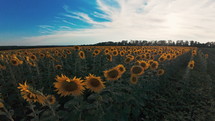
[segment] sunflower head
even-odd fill
[[[121,73],[117,68],[114,68],[104,71],[104,76],[105,76],[107,80],[117,80],[121,77]]]
[[[49,104],[55,104],[56,100],[55,96],[53,95],[50,95],[46,96],[46,102]]]
[[[133,84],[137,84],[138,80],[138,76],[134,75],[131,75],[130,79],[130,83]]]
[[[108,61],[112,62],[112,58],[113,59],[111,54],[107,54],[106,57]]]
[[[45,56],[45,54],[41,53],[39,53],[39,57],[42,58],[46,57]]]
[[[166,59],[166,57],[164,56],[160,56],[158,60],[160,62],[164,62]]]
[[[10,63],[14,66],[18,66],[20,64],[18,59],[14,58],[10,60]]]
[[[104,51],[105,56],[106,55],[109,54],[110,51],[107,47]]]
[[[57,82],[54,83],[54,87],[56,88],[57,93],[61,95],[62,96],[67,96],[69,95],[78,96],[82,94],[84,89],[83,84],[84,86],[83,80],[82,80],[79,78],[74,77],[73,79],[69,79],[68,77],[62,75],[62,77],[60,77],[58,76],[56,80]]]
[[[117,56],[118,54],[118,50],[114,50],[112,53],[113,56]]]
[[[6,66],[0,64],[0,70],[6,70]]]
[[[122,75],[126,70],[127,69],[123,66],[125,65],[120,64],[116,66],[116,67],[119,71]]]
[[[189,69],[193,69],[194,67],[195,62],[193,60],[188,63],[188,67]]]
[[[56,66],[55,64],[55,69],[60,70],[62,69],[62,65],[57,64]]]
[[[79,53],[78,53],[80,58],[83,59],[85,59],[85,55],[84,51],[79,51]]]
[[[142,66],[144,69],[144,70],[148,69],[149,65],[147,62],[142,60],[143,61],[137,61],[140,63],[138,65]]]
[[[125,52],[124,51],[120,51],[120,56],[125,56]]]
[[[4,105],[1,101],[0,104],[0,109],[4,107]]]
[[[97,77],[93,75],[89,74],[90,75],[84,78],[86,78],[85,82],[86,88],[90,89],[90,90],[95,92],[99,92],[104,88],[105,88],[104,82],[101,80],[101,77]]]
[[[35,60],[38,58],[36,56],[32,54],[31,56],[30,54],[30,59]]]
[[[138,65],[133,65],[135,66],[132,66],[130,70],[131,74],[138,76],[137,75],[139,76],[143,74],[144,72],[144,68],[142,66]]]
[[[160,76],[164,74],[165,73],[164,69],[158,69],[157,71],[157,75]]]
[[[150,69],[153,70],[157,69],[159,65],[160,64],[156,61],[153,61],[150,65]]]

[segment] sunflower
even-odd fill
[[[171,60],[172,59],[172,55],[171,54],[167,54],[166,57],[167,60]]]
[[[84,51],[79,51],[79,53],[78,53],[80,58],[83,59],[85,59],[85,55]]]
[[[45,56],[45,54],[41,53],[39,53],[39,57],[42,58],[46,57]]]
[[[130,63],[132,61],[131,58],[127,57],[126,57],[124,61],[126,64]]]
[[[74,46],[75,51],[76,50],[80,50],[82,48],[79,46]]]
[[[4,66],[0,64],[0,70],[6,70],[6,66]]]
[[[134,58],[137,60],[141,60],[142,59],[142,55],[138,55]]]
[[[142,59],[145,59],[146,57],[145,53],[144,55],[143,53],[141,56]]]
[[[25,92],[21,92],[22,97],[28,102],[37,102],[37,98],[36,95],[34,96],[31,95],[31,93]]]
[[[19,65],[19,60],[15,58],[13,59],[11,59],[10,62],[12,65],[17,66]]]
[[[62,65],[57,64],[56,66],[55,64],[55,69],[60,70],[62,69]]]
[[[125,56],[125,52],[124,51],[120,51],[120,56]]]
[[[208,58],[208,54],[205,54],[205,58]]]
[[[114,50],[112,53],[113,56],[117,56],[118,54],[118,50]]]
[[[158,60],[160,62],[164,62],[166,59],[166,57],[164,56],[160,56]]]
[[[117,68],[114,68],[104,71],[104,76],[105,76],[107,80],[117,80],[121,77],[121,73]]]
[[[107,53],[106,57],[108,61],[112,62],[112,55],[108,54]]]
[[[46,102],[49,104],[55,104],[56,100],[55,96],[53,95],[50,95],[46,96]]]
[[[63,58],[67,58],[67,55],[65,54],[62,55]]]
[[[189,69],[193,69],[195,64],[195,62],[193,60],[188,63],[188,67]]]
[[[157,75],[160,76],[164,74],[165,73],[164,69],[158,69],[157,71]]]
[[[20,84],[19,82],[20,87],[19,85],[18,89],[20,89],[22,97],[27,101],[30,102],[37,102],[43,105],[45,104],[45,96],[40,92],[32,88],[31,86],[27,85],[26,81],[24,84]]]
[[[138,76],[143,74],[144,72],[144,68],[142,66],[138,65],[133,65],[135,66],[132,66],[130,70],[131,74],[132,74],[137,76],[138,74]]]
[[[33,88],[31,86],[27,85],[27,83],[25,80],[24,84],[19,83],[19,87],[16,88],[20,89],[21,92],[24,92],[29,93],[27,94],[31,97],[36,97],[36,93],[35,95]]]
[[[151,60],[148,60],[148,64],[152,65],[151,64],[155,61]]]
[[[101,51],[99,49],[95,49],[93,53],[93,57],[94,56],[98,55]]]
[[[71,51],[69,50],[66,51],[67,54],[71,54]]]
[[[138,80],[138,76],[132,75],[131,75],[130,79],[130,83],[133,84],[137,84]]]
[[[60,76],[62,77],[57,76],[56,81],[58,82],[54,82],[54,86],[56,89],[55,91],[62,96],[67,96],[69,95],[78,96],[82,94],[84,89],[83,85],[85,85],[81,82],[84,81],[79,78],[74,77],[73,79],[69,79],[69,78],[63,75]]]
[[[110,51],[107,47],[104,51],[105,56],[106,55],[109,54],[109,50]]]
[[[0,104],[0,109],[4,107],[4,105],[1,101]]]
[[[35,60],[37,60],[37,57],[36,56],[32,54],[31,56],[30,54],[30,59]]]
[[[150,69],[153,70],[157,69],[159,64],[157,61],[153,61],[150,65]]]
[[[148,69],[149,65],[147,62],[142,60],[143,61],[137,61],[140,63],[138,65],[142,66],[144,69],[144,70]]]
[[[121,72],[119,73],[123,74],[126,70],[124,66],[125,65],[120,64],[115,67]]]
[[[101,80],[101,77],[97,77],[93,75],[89,74],[89,76],[87,76],[85,82],[86,88],[90,89],[90,90],[95,92],[99,92],[104,88],[105,88],[104,82]]]

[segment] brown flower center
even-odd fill
[[[90,85],[94,87],[98,87],[100,84],[99,80],[97,79],[94,78],[90,79]]]
[[[76,83],[73,81],[69,82],[65,81],[64,83],[63,81],[62,88],[66,91],[74,91],[78,89],[78,87],[77,83]]]

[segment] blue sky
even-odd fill
[[[157,40],[164,39],[168,40],[170,39],[175,40],[179,39],[190,40],[196,40],[202,42],[212,41],[215,40],[215,0],[203,0],[199,1],[193,0],[120,0],[0,0],[0,45],[56,45],[79,44],[87,44],[96,43],[102,41],[120,41],[123,39],[128,39],[126,40],[135,39]]]

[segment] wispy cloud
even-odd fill
[[[93,27],[85,29],[67,30],[60,29],[51,33],[53,34],[34,37],[26,38],[25,37],[23,42],[30,44],[35,44],[39,43],[44,44],[85,44],[94,43],[99,41],[103,41],[112,40],[119,41],[123,39],[149,39],[147,40],[156,39],[170,39],[175,40],[180,39],[201,41],[201,42],[213,40],[215,39],[215,13],[215,0],[198,0],[200,1],[192,0],[136,0],[111,0],[111,2],[105,2],[105,0],[96,0],[97,8],[101,12],[95,11],[91,13],[85,13],[81,11],[71,11],[68,6],[64,6],[65,11],[68,12],[63,16],[72,19],[76,19],[89,24]],[[48,30],[52,30],[52,26],[40,26]],[[95,17],[105,19],[108,21],[96,21]],[[70,22],[64,19],[63,22],[73,25],[75,23]],[[95,15],[93,17],[89,15]]]

